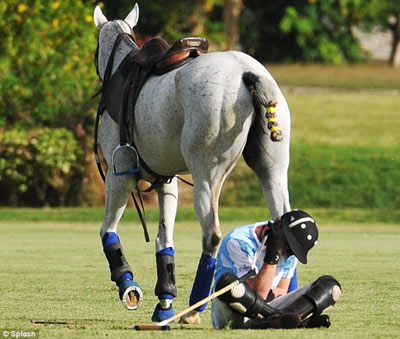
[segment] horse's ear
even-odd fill
[[[139,7],[137,3],[136,3],[133,9],[127,16],[125,19],[125,20],[131,27],[131,28],[135,27],[138,21],[139,17]]]
[[[94,20],[95,24],[99,30],[106,22],[108,22],[107,18],[104,15],[101,10],[100,6],[97,5],[94,11]]]

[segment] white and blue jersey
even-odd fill
[[[262,225],[265,225],[273,221],[264,221],[249,225],[238,227],[225,236],[221,244],[217,258],[215,278],[215,281],[218,281],[222,274],[226,272],[231,272],[237,276],[240,277],[246,274],[250,269],[256,252],[260,244],[260,242],[255,232],[255,228]],[[275,288],[278,284],[281,278],[291,279],[293,277],[298,261],[296,257],[293,255],[287,258],[282,256],[277,264],[275,277],[271,288]],[[263,260],[266,252],[266,247],[265,245],[259,256],[255,266],[256,273],[258,273],[264,262]]]

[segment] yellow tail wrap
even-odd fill
[[[276,108],[277,102],[275,101],[270,101],[267,107],[266,108],[266,112],[267,110],[266,116],[268,123],[268,129],[269,129],[271,133],[270,137],[273,142],[277,142],[281,140],[282,140],[282,132],[278,124],[278,122],[276,118]]]

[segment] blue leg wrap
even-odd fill
[[[121,281],[120,285],[118,285],[119,289],[119,296],[122,301],[123,292],[124,293],[126,289],[127,288],[132,286],[137,287],[141,289],[140,285],[135,281],[131,280],[123,280],[125,281]]]
[[[294,290],[298,289],[297,272],[297,266],[296,269],[295,269],[293,277],[292,277],[288,288],[288,292],[290,292]]]
[[[103,237],[102,239],[103,249],[104,250],[111,245],[115,243],[119,243],[120,241],[119,236],[114,232],[107,232]]]
[[[203,253],[200,259],[197,271],[189,301],[189,305],[192,305],[201,300],[209,296],[211,286],[214,274],[215,269],[216,259],[209,254],[205,254]],[[195,309],[201,313],[207,307],[207,303]]]
[[[164,320],[168,319],[175,315],[174,308],[173,310],[172,303],[169,308],[165,309],[161,308],[161,307],[160,303],[158,303],[153,313],[151,320],[154,322],[160,322]]]
[[[162,256],[163,255],[167,255],[174,256],[175,254],[175,252],[173,248],[171,247],[167,247],[156,253],[156,257]]]

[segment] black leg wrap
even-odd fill
[[[127,261],[124,255],[121,243],[117,242],[110,245],[103,250],[109,263],[109,267],[111,272],[111,281],[117,282],[120,277],[124,274],[128,272],[132,273],[132,270]]]
[[[276,313],[276,310],[269,306],[266,301],[261,298],[245,281],[236,286],[231,290],[218,297],[218,298],[224,302],[233,310],[243,316],[250,318],[255,318],[260,314],[265,318]],[[221,276],[216,285],[216,291],[228,285],[239,278],[231,273],[226,273]]]
[[[177,294],[177,289],[175,283],[175,270],[174,257],[170,255],[161,255],[156,257],[157,269],[157,275],[158,279],[155,288],[155,294],[159,297],[166,294],[172,295],[175,298]]]

